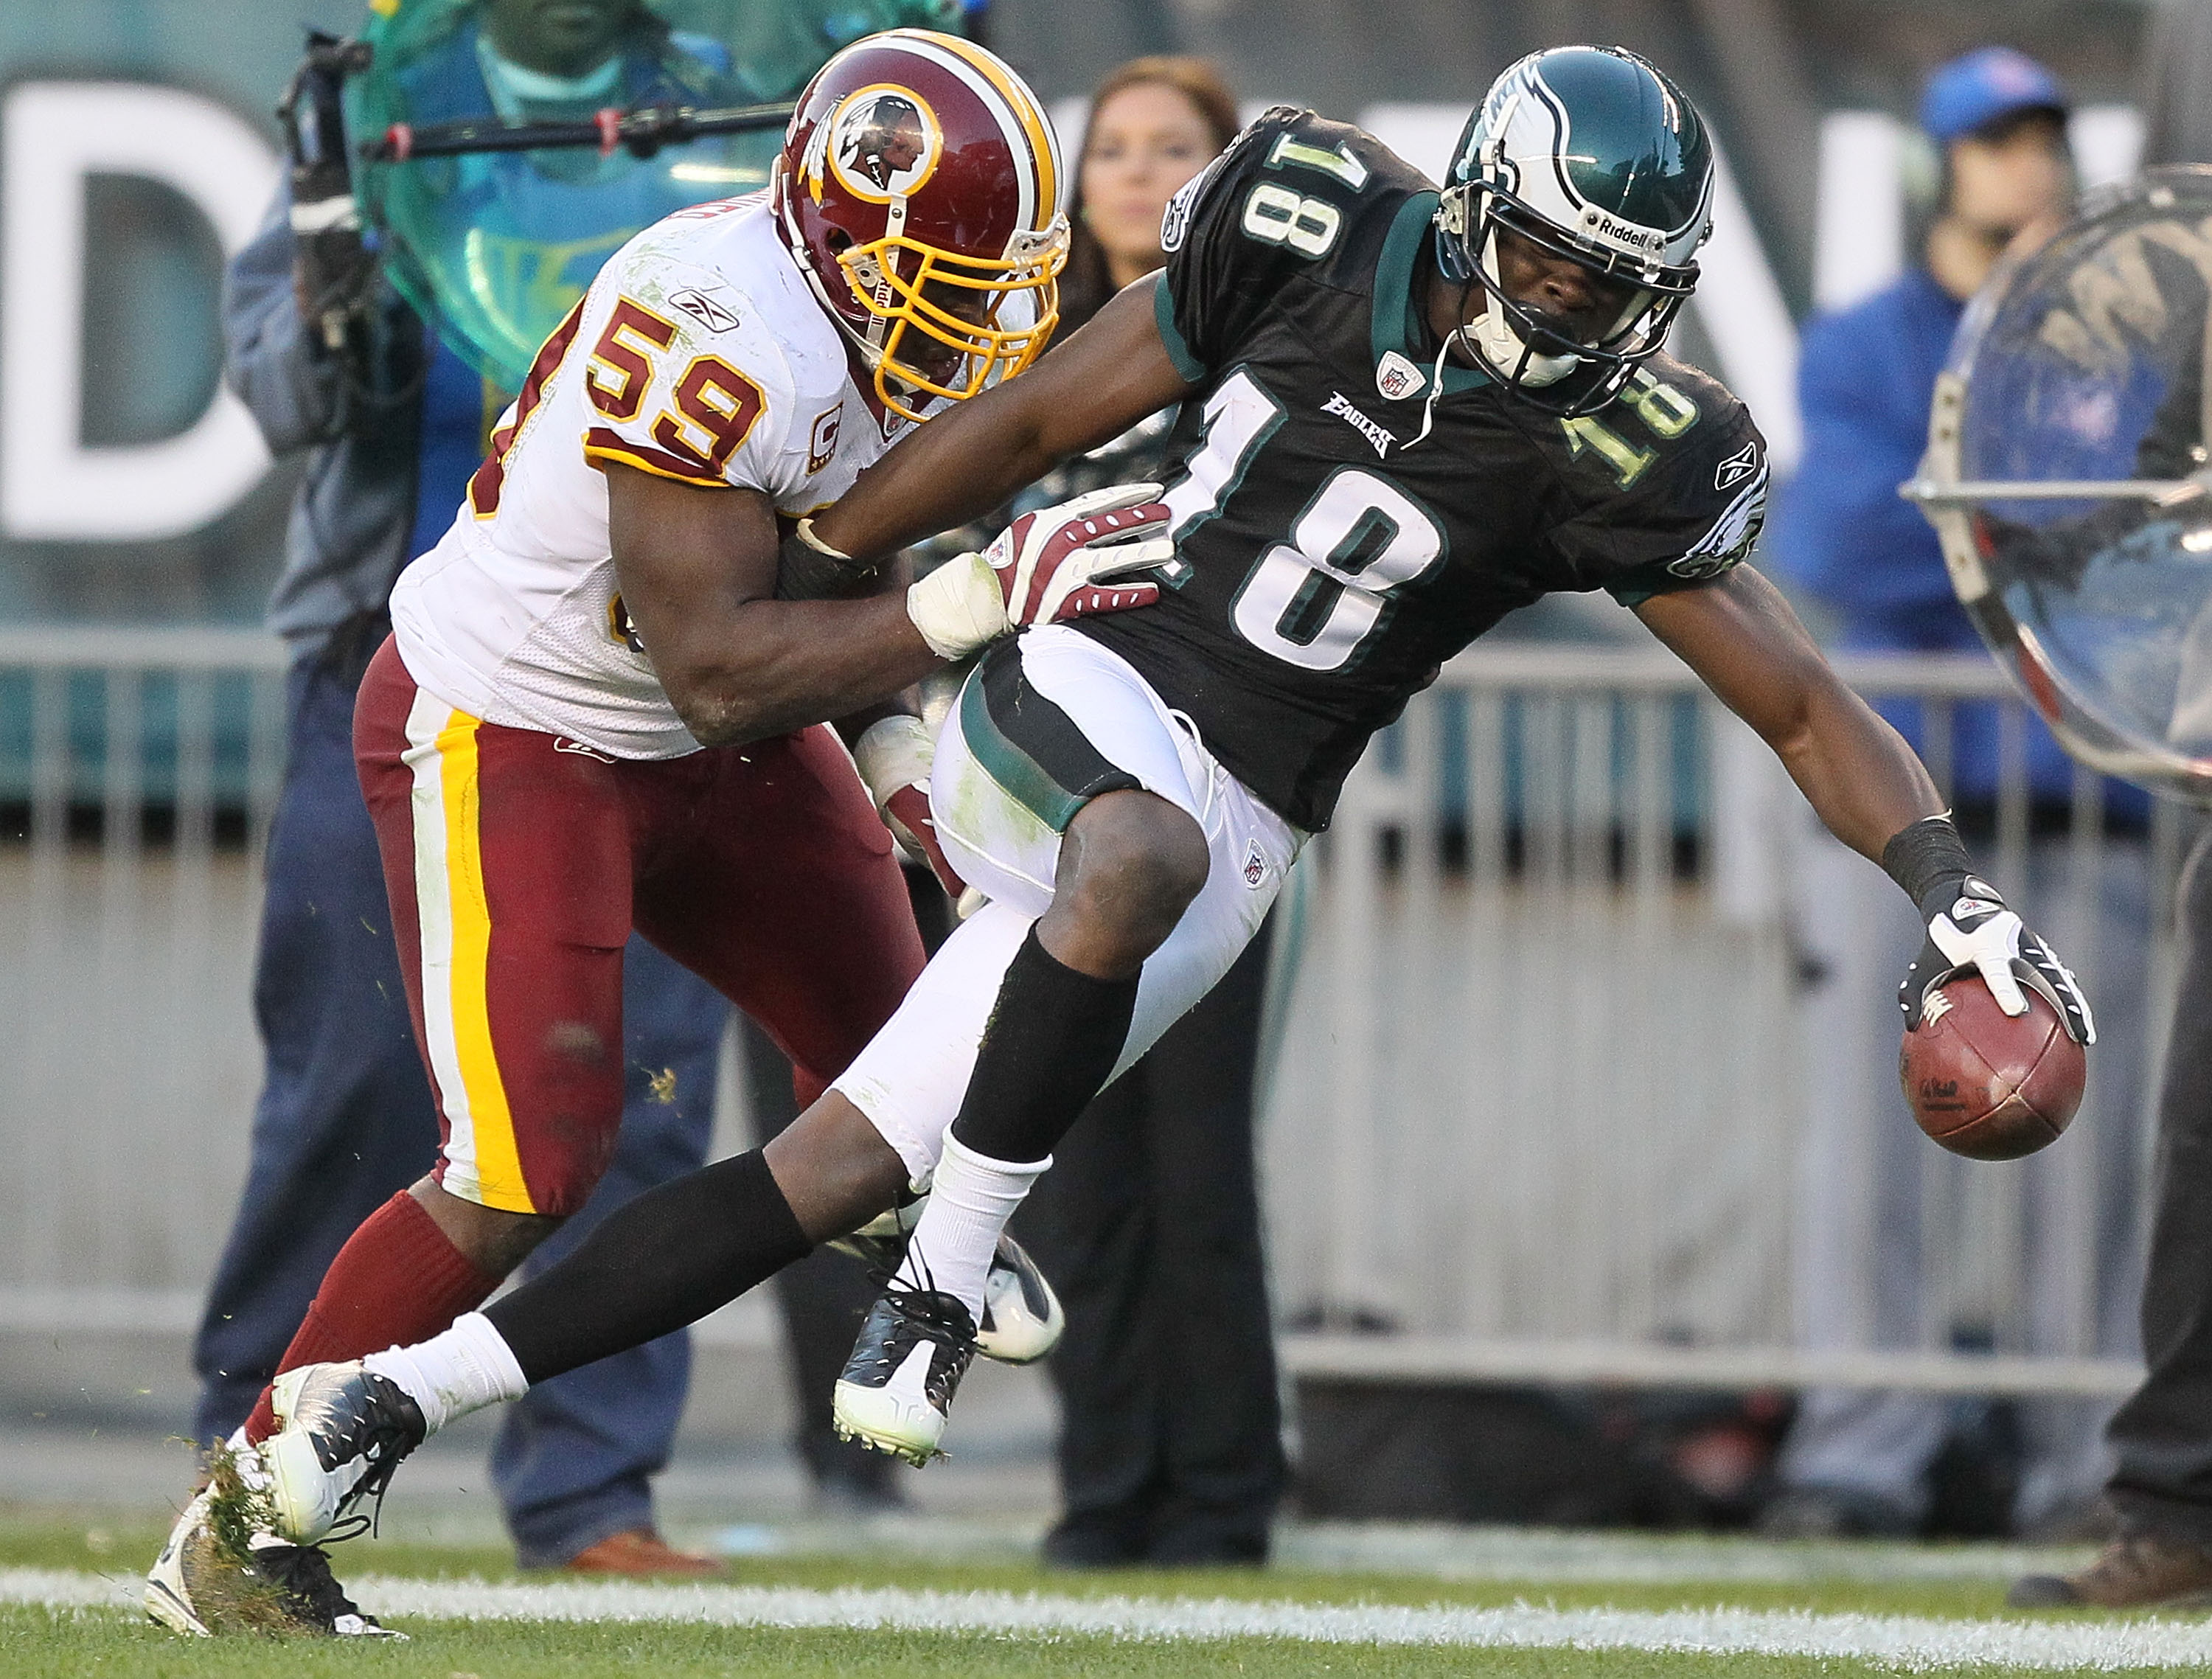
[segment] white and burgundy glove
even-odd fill
[[[908,589],[908,614],[933,650],[945,659],[958,659],[1012,631],[1091,614],[1150,605],[1159,597],[1159,581],[1144,575],[1171,560],[1174,545],[1165,534],[1171,511],[1156,500],[1162,486],[1147,483],[1105,487],[1059,505],[1020,516],[981,552],[959,555]]]
[[[2094,1018],[2078,981],[2043,938],[2027,928],[1989,882],[1968,871],[1966,850],[1947,818],[1928,818],[1893,838],[1883,856],[1884,867],[1915,897],[1928,935],[1899,987],[1899,1001],[1909,1030],[1922,1024],[1928,995],[1955,973],[1978,972],[2003,1013],[2017,1017],[2027,1010],[2023,984],[2039,992],[2059,1014],[2069,1037],[2084,1045],[2095,1043]]]
[[[853,748],[854,761],[887,828],[907,855],[928,866],[956,903],[968,888],[947,861],[937,834],[927,790],[933,762],[933,739],[919,718],[900,714],[880,720],[866,730]]]

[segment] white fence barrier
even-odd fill
[[[2110,1229],[2112,1201],[2140,1208],[2147,1130],[2138,1112],[2098,1111],[2099,1082],[2069,1139],[2032,1166],[1959,1162],[1912,1136],[1906,1166],[1920,1178],[1919,1260],[1930,1281],[1917,1335],[1878,1346],[1850,1295],[1872,1283],[1806,1274],[1840,1254],[1871,1274],[1878,1248],[1911,1237],[1885,1228],[1875,1165],[1910,1126],[1893,1077],[1898,1019],[1873,1007],[1851,1042],[1821,1043],[1822,1065],[1860,1069],[1843,1135],[1814,1157],[1799,995],[1805,958],[1789,885],[1806,874],[1808,818],[1766,751],[1665,652],[1520,645],[1475,648],[1453,664],[1359,769],[1310,862],[1304,951],[1272,1097],[1265,1158],[1272,1250],[1293,1372],[1347,1379],[1607,1380],[1675,1385],[1860,1384],[1941,1390],[2124,1393],[2138,1374],[2124,1346],[2130,1291],[2094,1281],[2136,1233]],[[1986,867],[2002,881],[2027,881],[2034,807],[2026,770],[2024,712],[1990,660],[1959,656],[1840,660],[1863,693],[1922,703],[1934,776],[1948,790],[1951,710],[1966,700],[1997,701],[2002,773]],[[2124,867],[2153,879],[2150,949],[2100,954],[2151,973],[2142,1018],[2163,1019],[2172,962],[2164,931],[2185,815],[2159,806],[2145,841],[2106,843],[2097,778],[2080,774],[2059,848],[2075,865],[2064,891],[2024,907],[2088,971],[2100,882]],[[2134,1109],[2154,1083],[2150,1068],[2104,1085]],[[2139,1019],[2112,1055],[2156,1055]],[[2036,1333],[2062,1293],[2058,1335]]]
[[[2012,1334],[2028,1286],[2017,1168],[1966,1166],[1942,1180],[1930,1211],[1942,1288],[1919,1347],[1805,1346],[1795,1275],[1802,1266],[1796,949],[1787,909],[1789,800],[1759,750],[1665,653],[1523,646],[1478,649],[1455,662],[1353,776],[1334,829],[1313,849],[1302,962],[1270,1103],[1264,1161],[1273,1257],[1291,1369],[1338,1376],[1713,1384],[1851,1379],[1970,1390],[2122,1391],[2133,1369],[2081,1344],[2033,1357]],[[0,632],[0,803],[20,820],[0,841],[7,915],[0,951],[0,1330],[188,1328],[232,1215],[259,1068],[248,999],[262,837],[282,769],[282,649],[252,633]],[[1986,660],[1856,660],[1846,672],[1866,692],[2002,703],[2008,766],[1991,870],[2020,879],[2030,821],[2018,709]],[[2180,818],[2160,807],[2148,846],[2162,906],[2180,844]],[[2094,879],[2103,845],[2085,776],[2072,843]],[[1962,1323],[1992,1325],[1996,1356],[1953,1354],[1947,1338]],[[2051,1158],[2085,1175],[2094,1153],[2071,1136]],[[2094,1197],[2058,1197],[2079,1225]],[[1867,1126],[1907,1123],[1894,1103]]]

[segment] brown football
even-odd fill
[[[1947,1150],[1984,1161],[2018,1159],[2054,1142],[2071,1121],[2084,1093],[2086,1051],[2066,1033],[2059,1014],[2042,995],[2024,987],[2028,1012],[2016,1018],[2005,1015],[1978,973],[1950,978],[1931,995],[1922,1024],[1905,1033],[1899,1067],[1905,1095],[1919,1128]]]

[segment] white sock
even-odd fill
[[[988,1270],[1001,1230],[1037,1178],[1051,1165],[1050,1157],[1031,1163],[1008,1163],[979,1154],[957,1141],[947,1129],[943,1154],[932,1179],[930,1196],[893,1282],[897,1287],[933,1289],[954,1295],[980,1320]]]
[[[458,1318],[450,1329],[426,1341],[368,1355],[362,1361],[365,1370],[392,1380],[413,1399],[423,1413],[428,1433],[434,1433],[453,1420],[492,1404],[520,1397],[530,1386],[507,1344],[483,1314],[472,1311]]]

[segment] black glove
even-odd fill
[[[829,546],[811,534],[811,520],[801,519],[780,546],[775,599],[787,600],[842,599],[866,593],[882,569],[878,563],[860,562]]]

